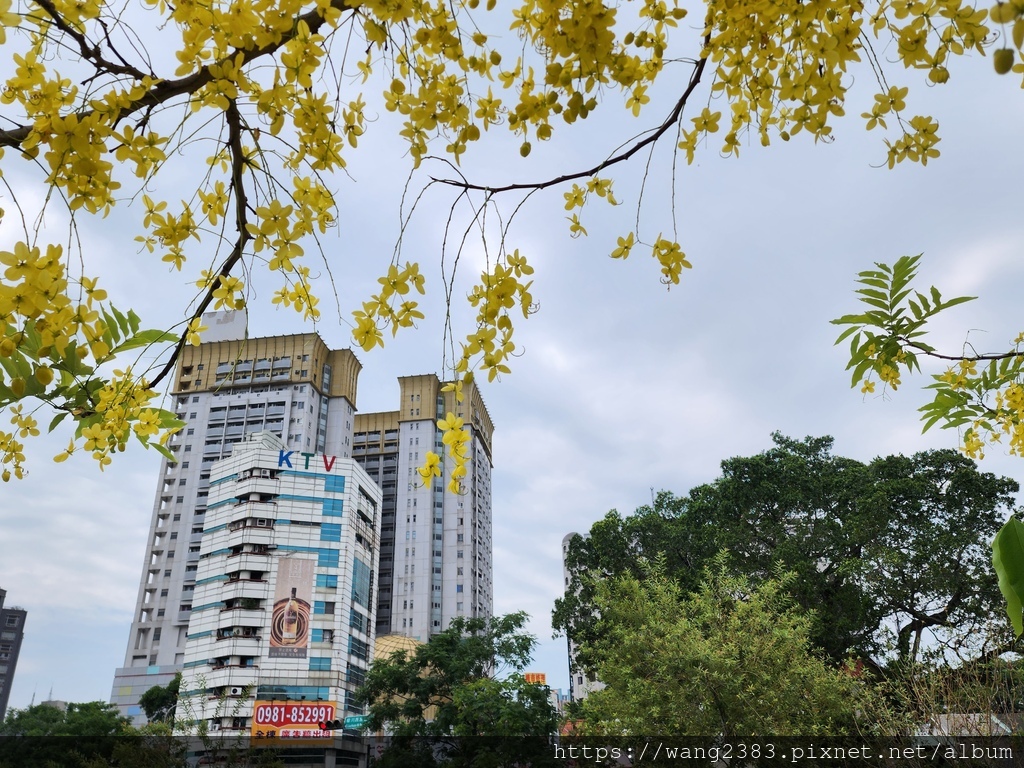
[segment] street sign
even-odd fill
[[[344,718],[344,729],[361,729],[371,718],[367,715],[361,715],[359,716],[348,716]]]

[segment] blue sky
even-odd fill
[[[832,347],[837,331],[828,320],[856,309],[854,275],[874,263],[923,252],[921,284],[982,297],[936,323],[932,344],[954,353],[968,340],[984,351],[998,350],[1018,333],[1024,226],[1018,201],[1024,154],[1019,149],[1024,102],[1016,79],[995,76],[989,58],[956,62],[948,85],[929,88],[911,72],[911,111],[935,114],[941,124],[941,157],[927,165],[885,169],[882,135],[865,132],[861,118],[874,93],[869,83],[855,89],[832,143],[815,145],[804,137],[771,146],[743,145],[739,159],[722,159],[712,146],[674,169],[670,143],[612,173],[621,207],[594,202],[581,215],[589,237],[570,239],[560,189],[536,195],[517,213],[506,242],[531,258],[539,312],[519,327],[513,373],[482,390],[494,423],[494,555],[496,612],[527,610],[541,644],[532,670],[547,672],[552,686],[566,687],[565,641],[551,639],[550,610],[562,587],[560,544],[565,532],[585,530],[611,508],[629,512],[663,488],[679,493],[716,477],[720,460],[767,449],[774,429],[793,436],[834,434],[837,453],[859,459],[957,445],[956,433],[938,430],[922,435],[916,410],[924,401],[925,376],[910,380],[895,394],[864,396],[849,387],[843,347]],[[68,441],[62,433],[30,444],[30,476],[0,488],[0,581],[9,602],[29,609],[26,639],[11,695],[12,707],[50,696],[71,701],[108,699],[114,669],[123,661],[156,484],[158,456],[136,448],[121,456],[103,473],[80,454],[62,466],[49,461]],[[369,294],[395,250],[408,165],[391,116],[381,112],[351,158],[348,175],[333,178],[341,225],[322,240],[341,306],[340,318],[325,284],[324,318],[316,328],[333,348],[349,344],[348,312]],[[433,185],[420,203],[404,235],[402,258],[420,260],[432,292],[425,321],[381,350],[363,354],[358,407],[365,412],[395,407],[398,375],[441,371],[443,344],[438,260],[452,192]],[[463,158],[461,170],[469,179],[497,184],[538,180],[597,162],[668,111],[677,72],[636,120],[626,119],[612,95],[605,110],[520,159],[517,141],[498,134]],[[180,321],[192,290],[132,242],[141,212],[138,203],[103,220],[82,219],[79,227],[88,274],[98,274],[117,306],[134,306],[150,326]],[[657,265],[638,248],[625,264],[608,258],[617,237],[631,230],[639,214],[646,241],[675,227],[694,266],[671,291],[659,284]],[[268,303],[275,285],[259,279],[250,312],[250,334],[291,333],[309,328]],[[29,166],[7,153],[4,175],[29,210],[43,190]],[[466,245],[455,296],[467,290],[484,257],[479,237]],[[988,471],[1020,478],[1024,462],[994,448],[981,466]],[[436,162],[412,177],[412,190],[449,171]],[[54,207],[44,229],[65,240],[67,220]],[[9,220],[0,230],[4,247],[16,236]],[[519,200],[497,200],[506,220]],[[189,167],[182,165],[171,185],[187,180]],[[466,323],[467,311],[459,307],[454,320]]]

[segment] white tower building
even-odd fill
[[[351,697],[363,680],[373,652],[374,594],[381,498],[379,488],[351,458],[291,450],[272,434],[262,431],[233,446],[232,455],[214,464],[184,658],[178,717],[196,726],[203,720],[209,732],[238,731],[257,739],[286,743],[301,739],[331,743],[331,735],[319,730],[317,722],[363,713]]]

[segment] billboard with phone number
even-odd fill
[[[336,710],[335,704],[326,702],[282,701],[256,701],[251,722],[251,737],[253,741],[294,743],[300,741],[322,742],[333,738],[333,732],[320,730],[319,723],[334,719]]]

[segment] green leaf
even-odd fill
[[[978,297],[970,296],[964,296],[955,298],[943,303],[941,308],[944,309],[960,304],[968,302],[976,299]]]
[[[176,335],[169,332],[152,329],[141,332],[127,339],[115,348],[111,350],[111,355],[134,349],[145,347],[153,344],[166,343],[175,343],[179,340]]]
[[[861,325],[868,324],[868,317],[865,315],[845,315],[841,317],[830,321],[831,324],[841,325],[854,324]]]
[[[837,345],[841,342],[846,338],[853,334],[857,333],[859,329],[856,325],[846,329],[836,340],[833,344]]]
[[[47,431],[52,432],[61,422],[69,413],[65,411],[60,413],[59,413],[54,417],[50,423]]]
[[[999,588],[1007,602],[1007,612],[1017,637],[1024,634],[1024,583],[1024,523],[1015,517],[1011,517],[1000,530],[993,541],[993,564],[998,577]]]

